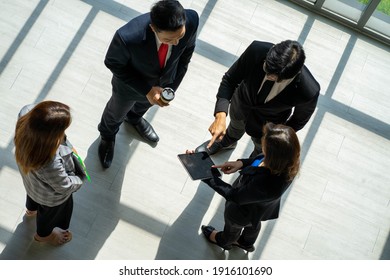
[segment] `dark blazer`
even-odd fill
[[[280,200],[282,195],[292,183],[286,180],[284,176],[273,175],[268,168],[262,167],[254,167],[249,165],[257,158],[245,159],[241,160],[244,164],[239,176],[232,185],[227,184],[218,177],[211,178],[203,181],[226,199],[225,210],[225,215],[232,221],[243,226],[251,224],[256,225],[261,221],[278,218],[280,207]]]
[[[246,124],[246,132],[253,137],[260,138],[262,134],[262,127],[265,122],[282,123],[291,127],[296,131],[300,130],[308,122],[316,107],[320,91],[320,86],[305,65],[301,71],[289,85],[274,98],[265,104],[256,104],[257,95],[260,85],[266,74],[262,67],[269,49],[275,44],[266,42],[254,41],[224,75],[219,88],[217,96],[217,102],[215,108],[215,113],[223,111],[227,113],[230,101],[236,98],[235,104],[239,104],[240,108],[232,108],[245,114]],[[291,114],[293,107],[294,109],[292,116]]]
[[[108,49],[104,63],[110,69],[114,76],[113,82],[124,83],[128,88],[126,94],[133,94],[135,99],[146,100],[146,95],[153,86],[170,87],[176,90],[181,82],[187,70],[191,58],[195,48],[196,34],[199,20],[198,15],[194,10],[186,10],[186,31],[185,35],[179,42],[177,46],[172,46],[172,53],[162,71],[159,65],[155,35],[149,26],[150,22],[150,13],[141,15],[133,19],[116,32]]]

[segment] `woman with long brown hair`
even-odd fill
[[[295,132],[292,128],[281,124],[276,124],[268,123],[263,127],[262,148],[264,153],[252,159],[243,159],[214,166],[216,168],[221,168],[221,171],[226,174],[231,174],[241,169],[240,175],[232,185],[226,183],[216,176],[212,179],[202,180],[226,199],[224,216],[225,220],[225,225],[223,231],[217,231],[214,227],[202,225],[202,231],[208,241],[228,250],[235,246],[250,252],[255,250],[253,245],[258,237],[261,227],[261,221],[278,218],[281,197],[287,189],[298,172],[300,164],[300,144]]]
[[[36,216],[37,233],[33,236],[35,240],[56,245],[64,244],[72,239],[72,233],[68,231],[73,209],[72,193],[78,190],[81,186],[85,177],[84,173],[75,164],[72,157],[72,146],[66,139],[65,131],[71,123],[70,107],[62,103],[53,101],[43,101],[35,106],[29,105],[23,107],[19,114],[19,118],[16,125],[14,141],[15,145],[15,156],[27,194],[26,205],[26,216]]]

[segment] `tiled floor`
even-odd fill
[[[388,47],[286,1],[262,0],[182,0],[182,5],[199,13],[201,21],[196,50],[186,76],[177,93],[177,97],[168,109],[151,108],[146,117],[153,125],[162,140],[154,147],[142,141],[133,128],[123,124],[117,138],[115,161],[110,169],[103,171],[97,158],[98,125],[104,107],[111,94],[110,73],[103,63],[106,49],[116,29],[135,16],[148,11],[154,1],[122,0],[50,0],[0,0],[0,259],[241,259],[390,259],[390,141],[390,52]],[[299,134],[303,149],[301,174],[284,197],[280,219],[264,223],[255,252],[247,254],[240,250],[222,251],[206,242],[200,232],[200,225],[210,223],[219,228],[223,226],[223,199],[202,183],[190,179],[175,156],[209,139],[207,128],[211,122],[217,88],[225,71],[253,40],[279,42],[286,39],[296,39],[304,45],[307,55],[307,65],[321,84],[322,93],[317,109],[310,122]],[[25,192],[13,156],[13,133],[18,111],[23,105],[49,99],[68,103],[73,109],[73,123],[66,133],[86,161],[93,180],[74,195],[75,204],[71,227],[74,234],[72,242],[58,249],[33,242],[34,220],[24,217]],[[252,148],[248,137],[244,137],[235,150],[213,157],[216,162],[248,156]],[[224,175],[224,179],[232,183],[235,177]]]

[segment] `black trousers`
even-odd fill
[[[247,117],[247,109],[244,109],[238,92],[235,92],[231,101],[231,104],[229,108],[230,121],[226,131],[226,133],[229,137],[240,140],[246,132],[245,127],[246,129]],[[258,155],[262,152],[261,142],[261,138],[250,137],[254,145],[254,149],[250,156],[251,157]],[[259,128],[259,129],[261,133],[261,128]]]
[[[222,247],[228,246],[237,241],[241,246],[250,246],[254,244],[260,232],[261,228],[261,220],[256,225],[248,224],[244,225],[238,224],[229,219],[225,212],[224,216],[225,222],[224,229],[216,234],[216,240],[218,245]]]
[[[135,93],[130,91],[132,90],[121,81],[114,77],[112,79],[112,96],[106,105],[102,115],[100,124],[98,126],[101,136],[106,140],[114,140],[121,124],[126,116],[131,124],[136,124],[140,121],[142,117],[152,105],[145,97],[139,96]]]
[[[37,211],[36,222],[37,230],[37,234],[41,237],[45,237],[51,234],[51,233],[56,226],[62,229],[68,229],[69,227],[72,214],[73,210],[73,200],[72,195],[63,203],[57,206],[53,207],[49,207],[35,202],[32,198],[27,195],[26,204],[26,208],[31,211]]]

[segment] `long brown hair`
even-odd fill
[[[263,128],[262,146],[264,154],[264,165],[270,169],[272,174],[281,175],[286,176],[287,180],[292,181],[299,171],[300,163],[300,144],[297,136],[294,130],[290,127],[280,124],[267,123]]]
[[[53,101],[43,101],[35,106],[30,112],[19,118],[16,125],[14,141],[15,145],[15,155],[16,161],[23,172],[26,173],[44,166],[52,160],[58,148],[61,141],[64,137],[65,131],[69,126],[71,122],[70,108],[66,105],[62,103]]]

